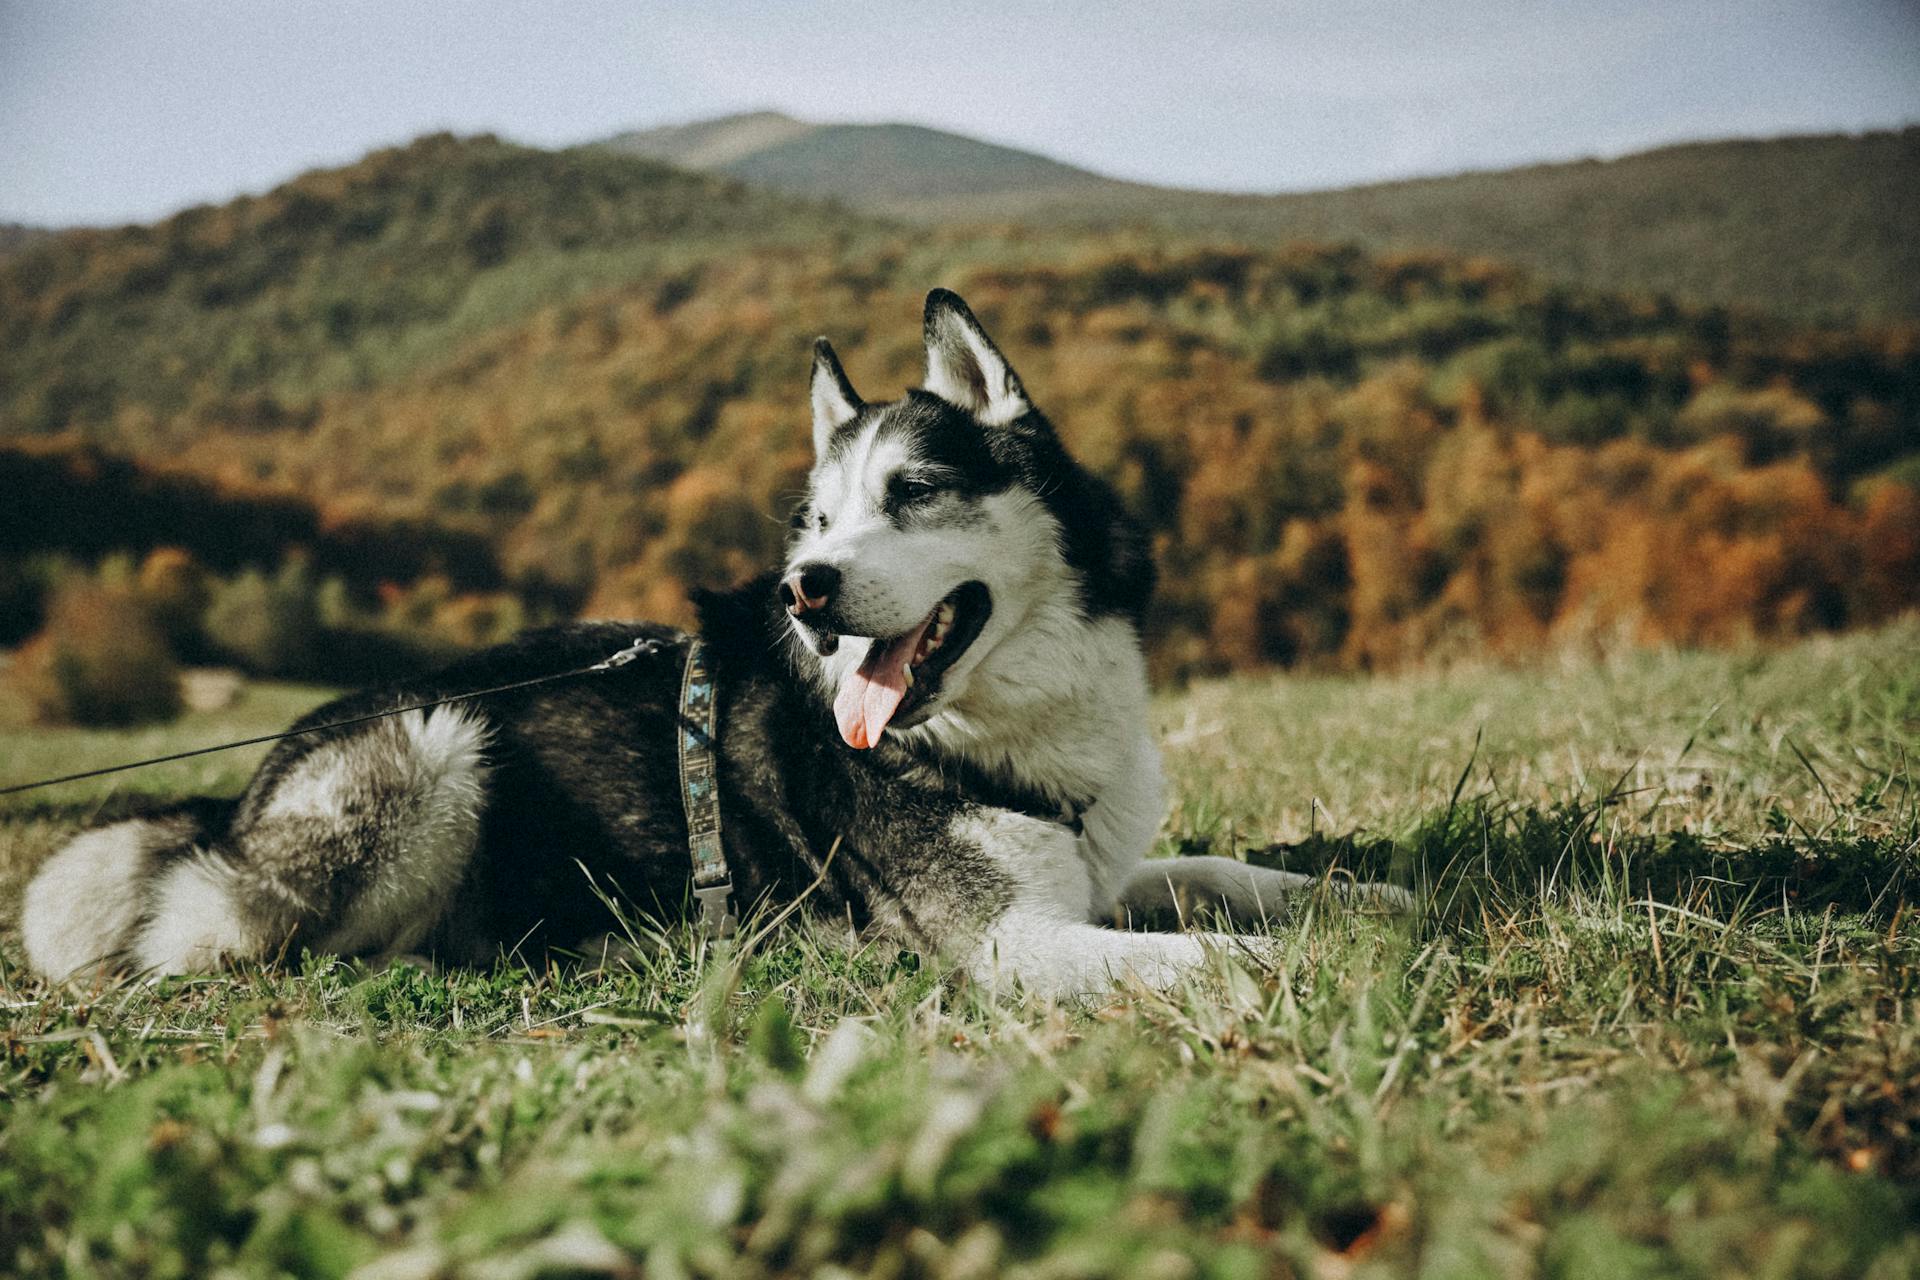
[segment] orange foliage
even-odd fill
[[[134,589],[77,582],[55,593],[45,628],[16,653],[5,677],[35,719],[44,723],[98,726],[122,726],[171,719],[182,709],[179,673],[161,630]]]
[[[655,278],[549,308],[535,321],[476,341],[421,375],[320,395],[292,427],[211,416],[167,439],[173,464],[322,496],[330,514],[377,512],[487,537],[509,582],[546,584],[593,615],[689,620],[688,591],[735,581],[774,563],[810,460],[805,387],[810,336],[832,333],[856,385],[874,400],[919,379],[918,310],[929,275],[965,291],[1077,456],[1111,480],[1151,528],[1163,578],[1150,635],[1161,674],[1278,663],[1377,668],[1471,646],[1512,654],[1547,643],[1626,634],[1644,643],[1713,644],[1867,623],[1920,604],[1920,494],[1899,479],[1857,484],[1909,451],[1914,358],[1897,337],[1747,335],[1721,318],[1648,319],[1645,309],[1541,294],[1505,268],[1414,254],[1377,259],[1331,247],[1146,254],[1108,244],[1067,264],[990,265],[976,243],[930,237],[923,243],[713,257],[667,308]],[[478,603],[445,619],[460,634],[491,631],[501,612]]]

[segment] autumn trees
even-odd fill
[[[0,269],[12,397],[0,406],[0,444],[34,435],[34,453],[0,452],[39,517],[0,507],[0,620],[45,614],[22,558],[64,549],[82,560],[179,544],[226,582],[272,583],[293,554],[362,617],[470,644],[528,617],[581,612],[687,620],[689,589],[736,580],[772,562],[810,461],[803,412],[807,341],[831,332],[860,388],[881,397],[918,381],[922,356],[910,324],[930,283],[965,291],[1080,459],[1110,479],[1151,529],[1163,577],[1150,635],[1162,675],[1272,664],[1370,669],[1470,651],[1509,655],[1569,642],[1716,644],[1859,625],[1920,604],[1920,334],[1910,328],[1806,329],[1747,314],[1544,285],[1500,263],[1431,254],[1368,255],[1345,245],[1182,246],[1161,235],[893,230],[642,165],[435,139],[234,206],[40,247]],[[122,494],[129,519],[103,523],[61,497],[61,487]]]

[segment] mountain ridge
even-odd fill
[[[1622,155],[1408,178],[1307,192],[1237,193],[1176,188],[1111,177],[1040,154],[918,124],[815,124],[771,111],[619,134],[602,145],[796,194],[830,198],[871,214],[934,225],[1011,222],[1096,230],[1142,226],[1200,239],[1352,241],[1374,251],[1435,250],[1503,258],[1568,283],[1668,294],[1691,302],[1750,307],[1806,319],[1887,321],[1920,318],[1920,125],[1862,132],[1680,142]]]
[[[756,112],[621,134],[599,144],[615,150],[685,167],[722,172],[737,179],[806,196],[843,198],[848,173],[857,176],[857,192],[847,203],[911,201],[916,198],[1040,191],[1091,190],[1130,185],[1044,155],[916,123],[839,124],[806,122],[775,111]]]

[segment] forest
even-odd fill
[[[1722,645],[1858,627],[1920,605],[1920,326],[1810,324],[1752,311],[1560,285],[1498,261],[1443,253],[1374,253],[1336,242],[1231,243],[1148,229],[914,228],[601,150],[550,152],[437,135],[224,207],[193,209],[155,226],[62,233],[0,260],[0,472],[38,475],[41,512],[71,511],[104,466],[171,494],[90,524],[47,514],[0,520],[0,624],[15,639],[76,611],[61,592],[99,600],[104,567],[118,583],[111,607],[142,609],[140,558],[191,563],[215,588],[247,574],[331,600],[331,614],[399,632],[424,625],[445,643],[484,641],[511,621],[572,613],[686,620],[688,590],[738,580],[774,561],[809,460],[804,403],[809,341],[829,334],[864,396],[885,398],[918,381],[920,298],[937,283],[965,294],[1079,458],[1112,481],[1153,533],[1163,581],[1150,636],[1161,678],[1268,666],[1360,671],[1571,646]],[[185,646],[247,663],[203,636]]]

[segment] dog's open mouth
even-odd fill
[[[835,716],[844,741],[859,750],[875,746],[890,723],[905,722],[938,693],[941,677],[978,637],[992,611],[991,596],[984,584],[976,581],[963,584],[934,607],[915,627],[892,639],[874,639],[862,665],[845,676],[835,698]]]

